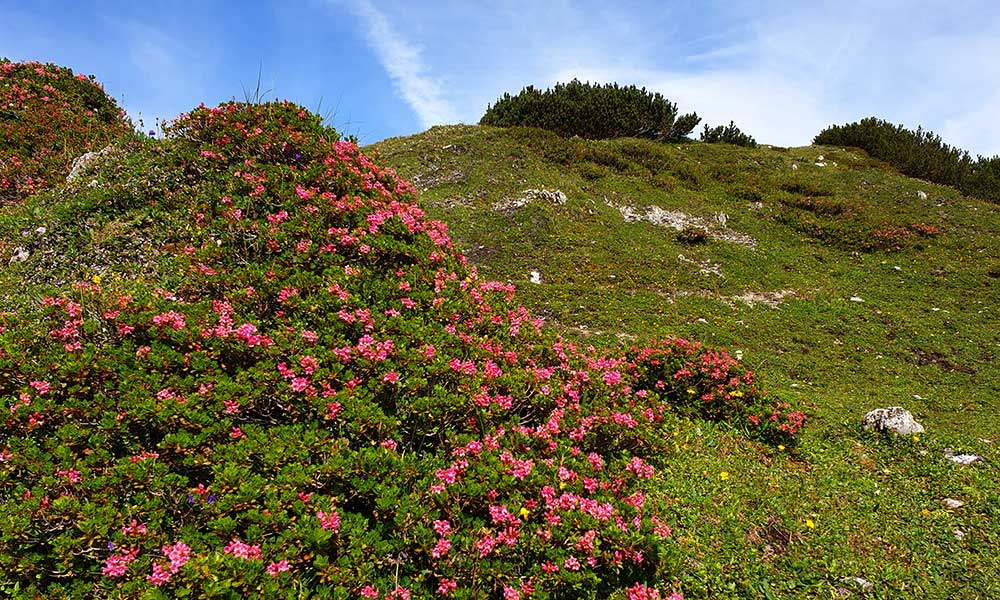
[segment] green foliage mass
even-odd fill
[[[965,194],[1000,204],[1000,156],[989,158],[980,156],[973,160],[968,152],[944,143],[938,135],[919,127],[914,131],[874,117],[870,117],[857,122],[840,126],[834,125],[823,130],[813,140],[814,144],[857,147],[863,149],[873,157],[888,163],[906,175],[954,187]]]
[[[413,188],[305,110],[288,102],[198,107],[166,127],[164,141],[136,136],[94,169],[94,186],[77,183],[29,198],[0,218],[5,238],[36,231],[39,220],[74,252],[34,251],[3,274],[21,297],[0,320],[0,564],[5,586],[29,597],[111,597],[428,598],[443,592],[462,599],[538,594],[551,598],[663,597],[681,576],[666,503],[650,501],[658,465],[687,417],[723,423],[763,443],[793,445],[805,415],[763,392],[754,373],[723,351],[675,338],[627,349],[593,349],[563,340],[514,300],[514,286],[482,279],[452,245],[445,224],[424,218]],[[96,272],[78,269],[107,243],[131,248]],[[38,279],[39,263],[57,277]]]
[[[679,115],[676,104],[669,101],[659,93],[652,93],[643,88],[613,84],[600,85],[581,82],[575,79],[568,83],[558,83],[552,88],[544,91],[528,86],[515,96],[506,94],[488,109],[480,121],[480,125],[540,127],[567,137],[577,136],[587,139],[610,139],[622,137],[646,138],[661,141],[679,141],[685,139],[701,120],[695,113]]]
[[[708,143],[726,143],[744,147],[755,148],[757,144],[753,137],[744,133],[731,121],[728,126],[719,126],[711,128],[706,124],[700,136],[700,141]]]

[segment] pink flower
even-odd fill
[[[224,547],[224,552],[245,560],[260,559],[262,558],[259,544],[255,545],[249,545],[235,538],[230,543]]]
[[[184,543],[179,541],[172,546],[166,544],[162,548],[163,553],[170,561],[169,567],[170,573],[176,573],[190,558],[190,548]]]
[[[433,520],[433,528],[439,535],[444,536],[450,534],[452,530],[449,520]]]
[[[123,535],[141,535],[147,533],[147,526],[142,523],[138,523],[136,519],[132,519],[130,524],[122,526],[122,531]]]
[[[168,582],[173,574],[168,569],[157,563],[152,564],[152,575],[147,576],[147,580],[153,583],[153,585],[158,587],[164,583]]]
[[[287,559],[279,562],[275,562],[268,565],[267,570],[268,574],[273,577],[277,577],[280,572],[285,572],[289,570],[289,564]]]
[[[603,375],[603,380],[605,384],[610,386],[619,384],[622,380],[622,374],[618,371],[606,371]]]
[[[503,588],[504,600],[521,600],[521,592],[517,589],[512,587],[506,586]]]
[[[79,482],[81,477],[81,472],[75,469],[70,469],[68,470],[59,470],[58,473],[61,476],[65,477],[68,483],[75,484]]]
[[[442,578],[437,589],[437,593],[441,595],[448,595],[452,591],[457,588],[457,583],[454,581],[446,578]]]
[[[45,381],[32,381],[29,385],[37,391],[40,396],[48,392],[51,388],[50,384]]]
[[[102,574],[109,577],[119,577],[125,574],[129,565],[136,557],[138,553],[138,549],[123,551],[122,553],[110,556],[106,559],[105,564],[102,568]]]
[[[360,591],[360,595],[365,598],[373,599],[377,599],[379,597],[379,593],[375,587],[371,585],[367,585]]]
[[[397,587],[386,595],[388,600],[409,600],[411,595],[409,591],[405,588]]]
[[[563,562],[563,567],[571,571],[578,571],[581,566],[579,562],[574,556],[570,556]]]
[[[319,520],[322,527],[327,530],[334,532],[338,531],[340,524],[340,515],[334,511],[327,513],[323,511],[319,511],[315,514]]]
[[[382,378],[384,382],[395,384],[399,379],[399,374],[394,371],[389,371],[384,374]]]
[[[440,558],[446,555],[450,549],[452,544],[447,538],[441,537],[437,542],[434,548],[432,549],[431,554],[433,558]]]
[[[652,477],[654,473],[653,467],[647,464],[638,457],[634,457],[626,467],[626,470],[635,474],[639,477],[648,479]]]

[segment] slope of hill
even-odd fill
[[[963,197],[949,188],[903,177],[856,150],[826,147],[745,149],[723,144],[666,145],[632,139],[598,142],[567,140],[540,130],[454,126],[435,128],[418,136],[388,140],[376,145],[380,158],[417,186],[429,214],[447,221],[457,243],[485,275],[518,284],[519,296],[554,326],[594,342],[674,333],[736,348],[767,374],[773,386],[808,403],[821,418],[856,421],[864,408],[893,402],[907,404],[937,429],[962,433],[974,421],[984,437],[1000,436],[1000,423],[988,418],[999,406],[1000,373],[992,366],[1000,352],[1000,330],[983,325],[1000,323],[998,280],[1000,276],[1000,219],[995,205]],[[678,227],[706,228],[709,243],[691,245],[678,240]],[[564,199],[530,190],[561,191]],[[531,271],[537,271],[542,283],[531,285]]]
[[[377,161],[296,105],[230,103],[180,116],[161,139],[123,134],[74,179],[0,208],[0,504],[0,592],[13,597],[526,598],[787,598],[848,596],[971,598],[998,596],[1000,487],[996,470],[997,401],[996,208],[894,174],[855,152],[832,148],[746,150],[723,146],[563,140],[536,130],[450,127],[380,144]],[[901,439],[859,432],[863,409],[905,403],[929,428],[925,435]],[[469,265],[435,216],[445,217],[474,265]],[[552,324],[542,328],[524,301]],[[978,455],[963,466],[947,457]]]
[[[688,438],[683,460],[671,461],[665,491],[684,526],[683,543],[697,555],[687,589],[718,597],[731,593],[744,597],[829,597],[831,588],[854,589],[853,576],[870,580],[878,597],[985,597],[999,593],[987,576],[1000,565],[988,549],[1000,544],[997,528],[989,524],[997,512],[996,445],[1000,440],[1000,279],[1000,216],[996,205],[961,196],[952,189],[904,177],[858,150],[830,147],[744,149],[726,145],[665,145],[630,139],[600,142],[564,139],[540,130],[453,126],[376,144],[380,158],[417,186],[427,213],[447,221],[455,241],[484,275],[517,284],[520,299],[563,334],[601,346],[673,333],[727,347],[764,378],[770,391],[806,409],[811,418],[801,449],[792,457],[760,452],[713,432]],[[903,404],[927,426],[928,434],[905,440],[882,439],[860,432],[860,419],[867,410]],[[947,447],[987,458],[977,467],[958,467],[944,457]],[[706,244],[680,242],[677,227],[707,229]],[[944,499],[962,499],[964,507],[952,510]]]

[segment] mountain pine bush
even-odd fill
[[[515,126],[537,127],[553,131],[565,137],[577,136],[587,139],[609,139],[623,137],[647,138],[662,141],[679,141],[685,139],[701,120],[695,113],[679,115],[676,104],[670,102],[661,95],[633,85],[625,87],[614,84],[599,85],[574,80],[568,83],[559,83],[543,92],[530,85],[514,96],[507,94],[489,107],[480,121],[481,125],[508,127]]]
[[[753,148],[757,147],[757,144],[753,137],[744,133],[731,121],[728,126],[718,126],[710,129],[706,123],[700,137],[700,141],[708,143],[724,143]]]
[[[657,454],[667,452],[684,415],[727,422],[765,442],[792,444],[804,416],[762,392],[754,375],[723,351],[676,339],[620,352],[600,352],[558,339],[514,300],[514,286],[482,280],[452,245],[444,224],[425,219],[412,188],[302,108],[286,102],[199,107],[166,127],[167,140],[144,140],[124,160],[98,175],[99,186],[53,194],[47,201],[69,201],[135,226],[119,234],[149,241],[149,252],[48,292],[21,313],[0,315],[0,571],[25,597],[422,598],[544,597],[678,598],[663,567],[666,554],[677,553],[665,507],[652,500]]]
[[[85,152],[98,150],[131,131],[131,125],[117,105],[91,77],[73,73],[71,69],[35,62],[15,63],[0,58],[0,205],[15,203],[36,192],[61,182],[68,175],[72,160]]]
[[[963,193],[993,202],[1000,202],[1000,156],[986,159],[980,156],[973,160],[968,152],[944,143],[938,135],[918,127],[916,131],[906,129],[901,125],[894,125],[884,120],[871,117],[857,122],[840,126],[834,125],[823,130],[814,138],[813,143],[823,145],[851,146],[863,149],[873,157],[886,162],[906,175],[954,187]]]

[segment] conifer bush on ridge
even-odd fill
[[[528,85],[517,95],[506,94],[487,109],[480,121],[481,125],[508,127],[517,126],[536,127],[553,131],[565,137],[577,136],[587,139],[610,139],[622,137],[636,137],[671,142],[685,140],[701,120],[696,113],[679,115],[677,106],[658,93],[652,93],[643,88],[613,84],[600,85],[581,82],[575,79],[568,83],[557,83],[553,88],[542,91]]]
[[[996,203],[1000,202],[1000,156],[989,158],[978,156],[974,161],[967,151],[948,145],[937,135],[920,127],[913,131],[874,117],[869,117],[858,122],[841,125],[833,125],[820,132],[813,140],[813,144],[857,147],[866,151],[870,156],[886,162],[906,175],[953,187],[965,194]]]
[[[0,568],[29,595],[77,597],[265,596],[294,598],[302,589],[319,598],[490,597],[659,597],[673,594],[659,562],[672,540],[662,507],[647,499],[657,453],[666,450],[680,412],[734,423],[771,442],[791,443],[803,417],[762,393],[753,375],[724,353],[679,340],[609,355],[557,339],[514,300],[513,286],[481,280],[451,244],[444,224],[424,219],[411,186],[371,160],[308,112],[290,103],[199,107],[167,128],[163,161],[192,178],[188,196],[171,195],[171,211],[182,216],[168,257],[172,275],[147,283],[92,277],[43,300],[27,314],[5,315],[0,325],[0,402],[6,410],[0,452]],[[151,184],[150,200],[165,197]]]

